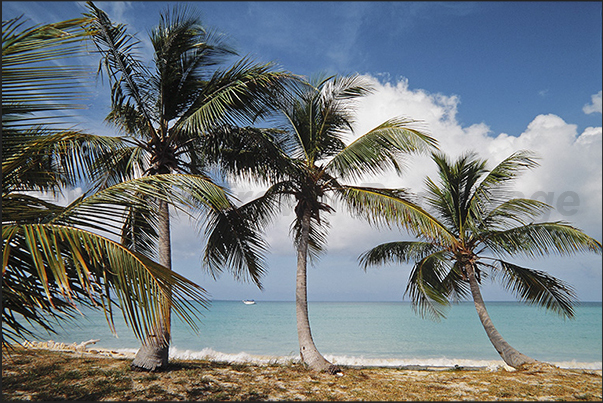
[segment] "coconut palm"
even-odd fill
[[[25,326],[25,321],[52,332],[56,320],[70,319],[78,312],[77,303],[103,309],[113,331],[113,305],[117,304],[137,337],[143,339],[156,332],[154,314],[158,311],[157,296],[171,296],[178,315],[194,327],[193,315],[197,309],[189,303],[188,299],[206,300],[204,289],[115,241],[115,223],[120,221],[125,208],[134,205],[147,213],[155,206],[140,202],[142,197],[163,197],[162,182],[157,180],[137,181],[106,189],[102,192],[85,194],[66,207],[47,200],[43,195],[57,196],[68,187],[81,186],[94,175],[94,161],[100,156],[121,146],[121,139],[89,135],[77,130],[63,128],[69,112],[79,107],[77,102],[85,95],[85,87],[90,71],[84,68],[64,65],[63,60],[77,54],[87,34],[81,27],[89,21],[81,18],[52,24],[24,28],[21,18],[3,21],[2,40],[2,236],[3,243],[2,300],[3,346],[22,337],[37,335]],[[206,197],[227,202],[222,189],[206,185]],[[152,228],[141,228],[139,233],[152,232]]]
[[[241,207],[242,211],[252,211],[258,222],[267,223],[277,215],[289,200],[294,203],[295,218],[291,227],[297,254],[296,301],[297,328],[301,359],[313,370],[335,372],[340,370],[320,354],[313,340],[309,322],[307,300],[307,264],[325,249],[328,224],[326,214],[336,211],[327,197],[332,197],[342,202],[355,216],[362,217],[376,224],[384,224],[387,219],[416,219],[413,206],[404,199],[405,191],[399,190],[363,187],[343,183],[347,181],[360,179],[364,174],[377,174],[392,168],[399,172],[401,159],[404,155],[429,150],[437,142],[413,127],[410,121],[399,118],[388,120],[349,144],[344,143],[345,136],[352,134],[354,101],[371,91],[369,83],[360,76],[354,76],[318,78],[299,88],[295,99],[281,107],[282,125],[279,130],[258,130],[248,136],[248,144],[238,146],[249,154],[254,154],[262,160],[260,176],[270,185],[264,195]],[[430,223],[424,221],[416,224],[427,231]],[[236,150],[236,146],[228,145],[223,148]]]
[[[487,161],[481,159],[474,153],[466,153],[453,162],[442,153],[434,153],[433,158],[439,169],[439,184],[427,177],[425,202],[430,209],[424,213],[439,223],[439,230],[430,234],[411,224],[407,226],[420,240],[404,241],[381,244],[363,254],[360,258],[363,267],[391,262],[414,263],[405,294],[410,296],[414,308],[421,314],[439,318],[444,316],[443,308],[452,301],[472,296],[480,320],[491,342],[506,364],[516,368],[526,364],[535,364],[535,360],[521,353],[508,344],[494,326],[488,313],[480,291],[482,280],[490,275],[522,301],[544,307],[565,317],[574,317],[575,293],[567,283],[545,272],[520,266],[506,260],[510,256],[539,257],[554,253],[568,255],[580,252],[601,253],[601,243],[565,222],[534,222],[540,215],[550,209],[548,205],[536,200],[508,197],[509,185],[523,171],[537,166],[536,157],[527,151],[517,151],[489,171],[486,167]]]
[[[252,124],[269,110],[270,104],[280,97],[293,75],[277,70],[272,63],[258,64],[244,58],[229,68],[222,70],[216,67],[235,53],[220,36],[205,28],[196,14],[187,8],[176,8],[162,12],[159,25],[149,34],[154,52],[153,69],[148,68],[136,56],[137,39],[128,34],[124,25],[113,24],[105,13],[92,3],[88,2],[95,44],[101,55],[101,64],[112,83],[112,102],[111,111],[106,119],[126,135],[131,146],[127,151],[122,150],[105,161],[106,175],[101,178],[98,185],[116,183],[138,175],[151,176],[175,173],[208,180],[208,172],[219,159],[219,149],[211,148],[207,140],[217,134],[236,136],[239,132],[235,129],[244,124]],[[237,278],[250,279],[260,286],[260,277],[265,270],[261,254],[264,245],[248,221],[231,205],[231,209],[213,210],[214,214],[205,221],[211,237],[221,242],[207,242],[213,249],[205,255],[205,261],[209,268],[228,266]],[[147,339],[137,354],[132,366],[138,369],[152,370],[164,368],[167,364],[169,344]],[[155,218],[158,222],[156,255],[163,266],[171,269],[170,214],[168,203],[160,203]],[[124,229],[124,239],[132,245],[138,247],[139,240],[131,236],[132,224],[146,221],[135,210],[131,210],[131,215]],[[165,340],[169,340],[169,316],[163,318]],[[200,205],[193,200],[190,205],[195,210]]]

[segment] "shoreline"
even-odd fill
[[[427,358],[402,359],[396,358],[371,358],[326,355],[325,358],[334,364],[352,368],[392,368],[414,370],[443,370],[458,369],[494,371],[503,370],[509,372],[515,371],[515,369],[507,365],[501,360],[473,360],[469,359]],[[248,354],[244,352],[233,354],[218,352],[207,348],[200,351],[182,350],[172,347],[170,351],[170,360],[191,361],[198,360],[229,364],[275,365],[300,364],[299,356],[277,356]],[[77,353],[107,358],[113,358],[134,359],[137,349],[115,349],[103,348],[94,346],[99,340],[92,339],[79,343],[74,342],[69,344],[50,340],[46,341],[25,341],[21,346],[27,349],[31,349]],[[585,363],[572,361],[547,363],[564,370],[582,370],[602,374],[602,362]]]

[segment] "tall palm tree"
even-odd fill
[[[522,301],[544,307],[565,317],[573,317],[574,293],[571,286],[545,272],[519,266],[506,260],[506,256],[523,256],[531,258],[557,253],[563,256],[586,251],[601,253],[601,243],[565,222],[534,222],[540,215],[551,208],[546,204],[535,200],[519,198],[508,199],[509,184],[523,171],[538,166],[534,156],[526,151],[517,151],[489,171],[486,167],[487,161],[479,159],[475,153],[465,154],[453,162],[441,153],[434,153],[433,158],[439,169],[439,185],[427,177],[425,202],[429,208],[424,214],[439,223],[438,232],[426,233],[412,224],[407,227],[421,240],[393,242],[379,245],[360,256],[363,267],[391,262],[414,262],[406,290],[412,301],[413,307],[421,314],[439,318],[443,316],[442,308],[449,304],[449,300],[472,297],[480,320],[491,342],[506,364],[516,368],[537,362],[516,350],[506,342],[494,326],[488,313],[480,291],[481,280],[490,274]]]
[[[354,100],[370,92],[370,85],[360,76],[318,78],[299,88],[295,99],[281,107],[282,127],[278,130],[257,130],[247,136],[248,142],[239,148],[262,159],[260,176],[270,185],[265,194],[241,207],[241,211],[252,211],[258,222],[267,223],[276,216],[287,201],[294,202],[295,217],[291,228],[297,253],[296,300],[297,328],[301,359],[313,370],[335,372],[340,370],[323,357],[315,346],[310,329],[307,301],[307,267],[309,259],[315,258],[325,249],[328,223],[325,214],[336,211],[327,198],[332,197],[342,202],[354,215],[378,224],[385,224],[388,219],[422,219],[412,210],[414,206],[405,200],[403,190],[372,188],[350,185],[342,181],[359,179],[366,174],[376,174],[392,168],[400,172],[400,158],[407,154],[429,150],[437,143],[434,139],[413,128],[410,121],[398,118],[388,120],[349,144],[344,143],[345,136],[352,133]],[[416,225],[426,229],[431,224],[424,221]],[[224,149],[236,150],[236,146],[225,144]]]
[[[193,314],[198,310],[187,301],[192,298],[205,302],[205,291],[195,284],[115,241],[115,223],[120,221],[125,208],[134,205],[148,214],[154,206],[141,202],[141,197],[163,197],[160,181],[133,182],[84,195],[66,207],[43,199],[41,191],[57,197],[66,187],[81,186],[95,174],[95,160],[103,154],[120,148],[122,142],[117,138],[95,136],[63,127],[69,120],[68,113],[79,107],[77,102],[84,96],[89,70],[63,64],[64,60],[78,54],[87,35],[82,26],[90,21],[82,18],[57,23],[24,28],[21,17],[2,22],[2,230],[3,252],[2,281],[2,313],[3,347],[20,337],[37,336],[24,325],[24,321],[53,332],[55,320],[71,319],[77,311],[77,303],[103,309],[113,331],[113,305],[119,305],[126,320],[140,340],[155,332],[153,316],[157,310],[157,296],[171,295],[177,314],[194,327]],[[226,199],[222,189],[208,187],[205,196]],[[152,231],[143,227],[140,232]]]
[[[218,160],[219,150],[210,148],[207,139],[218,133],[230,136],[237,134],[236,128],[243,124],[251,124],[264,115],[294,77],[290,74],[275,70],[273,64],[256,64],[244,58],[223,71],[216,67],[228,57],[236,53],[223,42],[221,37],[205,28],[197,15],[190,10],[175,8],[162,13],[159,25],[149,34],[154,51],[153,69],[148,68],[136,56],[137,39],[128,34],[124,25],[112,23],[106,14],[92,3],[88,2],[95,44],[101,55],[101,63],[112,83],[112,107],[106,120],[126,134],[131,145],[129,152],[121,152],[106,161],[106,175],[101,179],[107,183],[117,183],[137,175],[152,176],[172,173],[209,180],[207,172]],[[207,243],[214,249],[204,255],[208,267],[228,265],[238,278],[249,278],[257,284],[264,270],[261,253],[263,245],[257,234],[232,205],[228,210],[221,210],[209,219],[208,227],[222,243]],[[167,365],[169,344],[151,339],[144,342],[132,364],[133,368],[147,370],[162,369]],[[171,269],[170,215],[168,203],[160,203],[157,215],[158,226],[156,255],[163,266]],[[131,224],[124,227],[124,239],[137,247],[137,240],[130,235]],[[162,318],[165,336],[161,340],[169,340],[169,315]],[[128,224],[139,223],[144,218],[132,210]],[[190,203],[192,208],[198,208],[198,203]]]

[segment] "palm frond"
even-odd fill
[[[402,168],[400,164],[402,156],[414,153],[426,152],[436,146],[437,141],[431,137],[412,127],[413,121],[400,118],[395,118],[387,121],[360,137],[335,155],[325,168],[330,173],[344,180],[349,179],[359,179],[364,175],[381,173],[389,169],[394,169],[397,173],[401,173]]]
[[[372,266],[390,263],[409,263],[415,261],[419,261],[437,251],[441,249],[429,242],[409,241],[399,241],[381,244],[363,253],[359,258],[360,265],[366,270],[368,266]]]
[[[506,289],[512,292],[522,301],[543,307],[565,317],[570,318],[574,316],[573,304],[575,304],[577,297],[574,290],[569,284],[542,271],[526,268],[501,260],[496,260],[500,265],[500,270],[496,273],[497,277],[502,283]]]
[[[441,152],[432,153],[432,159],[439,167],[440,187],[427,177],[426,183],[428,194],[425,199],[427,203],[439,213],[446,224],[457,232],[462,239],[467,236],[466,231],[474,227],[472,220],[470,203],[480,178],[487,173],[486,160],[480,160],[475,152],[468,152],[462,155],[454,162]]]
[[[448,299],[457,302],[465,300],[472,295],[471,294],[470,285],[463,273],[457,260],[453,262],[452,268],[442,280],[442,287],[447,290]],[[476,273],[478,277],[478,283],[481,283],[486,274],[483,270],[476,268]],[[452,261],[450,254],[447,258]]]
[[[390,226],[392,223],[405,228],[417,235],[442,245],[454,242],[454,235],[434,217],[418,205],[407,191],[400,189],[388,189],[341,185],[333,191],[354,215],[365,219],[372,224]]]
[[[186,6],[177,5],[161,14],[160,24],[150,32],[150,38],[155,51],[155,60],[158,76],[158,83],[161,87],[163,117],[167,122],[177,118],[184,112],[199,90],[210,77],[208,73],[211,67],[215,66],[224,61],[227,56],[237,54],[234,50],[226,44],[225,37],[203,26],[199,15]]]
[[[158,237],[158,219],[155,210],[140,209],[132,205],[126,206],[124,214],[125,216],[121,230],[121,243],[124,247],[142,254],[153,260],[157,261],[158,254],[156,248]],[[149,200],[149,205],[154,205],[153,200]]]
[[[535,156],[532,152],[526,150],[522,150],[512,154],[500,163],[488,173],[475,189],[470,200],[467,205],[469,211],[469,215],[476,226],[482,225],[479,223],[489,212],[493,207],[503,203],[508,203],[509,187],[514,180],[524,171],[538,166]],[[539,210],[534,208],[538,202],[533,201],[530,211],[526,209],[528,202],[523,202],[523,207],[521,213],[518,209],[515,213],[520,213],[524,215],[531,211],[535,212]],[[541,210],[545,207],[541,205]]]
[[[105,12],[95,6],[93,2],[89,1],[87,3],[90,13],[84,14],[91,19],[89,31],[94,38],[94,44],[102,57],[99,72],[104,68],[113,85],[112,96],[112,102],[115,107],[123,105],[132,105],[144,119],[146,126],[152,136],[156,136],[153,124],[153,114],[152,110],[153,102],[153,88],[147,79],[151,75],[146,67],[135,56],[137,47],[139,42],[132,36],[127,33],[125,25],[121,24],[114,25]]]
[[[4,133],[2,137],[3,147],[2,173],[3,181],[3,193],[27,190],[49,191],[57,194],[61,187],[78,183],[79,181],[91,179],[94,175],[97,158],[122,146],[119,138],[95,136],[77,131],[49,131],[41,129],[18,133]]]
[[[197,309],[190,301],[196,300],[205,303],[206,295],[203,289],[181,276],[161,266],[142,255],[128,250],[116,242],[90,232],[71,227],[45,224],[3,225],[3,278],[9,278],[13,298],[29,299],[35,301],[46,300],[51,307],[73,305],[76,300],[87,299],[94,305],[103,307],[113,331],[113,317],[109,290],[113,291],[128,324],[138,338],[142,339],[155,332],[156,316],[163,309],[158,306],[158,296],[170,300],[176,314],[195,329],[194,314]],[[26,305],[29,309],[28,314],[35,318],[40,315],[35,313],[36,306],[45,307],[45,302],[40,304]],[[28,278],[36,278],[34,282],[28,283]],[[18,333],[19,328],[11,328]]]
[[[515,225],[526,225],[534,221],[538,217],[552,208],[551,206],[541,201],[530,199],[512,199],[504,202],[494,208],[479,222],[478,231],[483,229],[494,230],[502,230],[507,229],[511,226]]]
[[[522,255],[531,258],[553,254],[562,255],[569,255],[581,252],[592,252],[602,254],[602,246],[600,242],[586,235],[583,231],[563,222],[546,222],[544,223],[534,223],[502,231],[494,231],[483,234],[483,242],[493,251],[501,255]]]
[[[204,221],[206,240],[206,245],[203,260],[205,266],[210,274],[216,278],[225,270],[231,271],[236,280],[242,281],[251,280],[262,290],[261,277],[266,273],[266,267],[264,253],[268,246],[261,237],[259,232],[254,228],[253,217],[246,216],[244,209],[232,209],[227,211],[214,211],[207,215]]]
[[[188,133],[192,135],[211,131],[214,128],[225,124],[229,124],[234,126],[242,124],[253,124],[256,119],[263,117],[270,112],[270,106],[276,106],[275,102],[287,93],[287,89],[298,77],[286,72],[275,70],[276,66],[272,63],[259,64],[244,58],[225,71],[216,71],[212,77],[196,95],[194,99],[175,125],[175,130],[182,133]]]
[[[506,196],[507,186],[521,174],[526,170],[534,168],[538,166],[536,155],[532,152],[528,150],[520,150],[507,157],[488,173],[486,177],[481,181],[474,193],[474,197],[478,203],[492,202],[499,203],[506,200],[496,196]]]
[[[190,146],[202,148],[203,154],[206,158],[208,163],[215,164],[228,178],[247,180],[252,180],[267,184],[277,182],[283,179],[293,168],[294,163],[289,156],[290,146],[288,137],[284,135],[283,131],[276,129],[266,129],[251,127],[236,127],[229,125],[223,125],[205,136],[198,142],[189,142]],[[185,154],[192,156],[200,153],[195,148]]]
[[[445,318],[445,310],[449,305],[448,297],[451,291],[444,286],[444,281],[447,277],[451,269],[449,256],[443,251],[439,251],[431,254],[416,262],[410,274],[405,293],[411,298],[412,307],[421,317],[427,317],[438,322],[441,318]]]
[[[61,119],[65,119],[65,111],[84,108],[83,103],[89,93],[80,83],[90,80],[90,69],[84,66],[63,65],[58,68],[54,63],[59,60],[63,60],[81,55],[83,49],[81,44],[87,34],[83,27],[90,21],[84,17],[51,24],[24,28],[20,17],[2,22],[2,110],[3,133],[10,128],[18,131],[23,127],[31,127],[34,120],[52,126],[64,123]]]
[[[296,152],[292,157],[297,158],[302,158],[312,165],[322,160],[327,160],[345,148],[343,137],[347,134],[352,132],[354,119],[353,108],[356,99],[371,92],[372,88],[369,82],[359,75],[352,75],[348,76],[322,76],[316,77],[306,85],[301,85],[296,88],[295,97],[289,101],[282,104],[280,108],[286,123],[292,131],[292,138],[296,144]]]
[[[90,188],[100,190],[131,179],[142,177],[147,171],[150,165],[149,156],[145,149],[136,144],[134,145],[130,144],[130,139],[124,139],[120,146],[98,155],[91,170],[94,181]]]

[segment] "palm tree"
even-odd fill
[[[371,89],[361,76],[318,78],[299,88],[295,100],[280,107],[284,125],[278,130],[258,130],[248,135],[246,144],[223,145],[225,149],[253,154],[262,160],[260,176],[270,185],[264,195],[241,207],[241,211],[250,210],[258,222],[267,223],[276,216],[287,201],[295,202],[295,217],[291,228],[297,253],[296,300],[297,327],[301,358],[312,370],[335,372],[340,371],[320,354],[313,340],[309,322],[307,300],[307,260],[316,258],[325,249],[328,223],[325,214],[336,211],[326,198],[331,196],[341,201],[356,216],[365,218],[371,222],[385,224],[388,219],[402,220],[415,218],[414,206],[406,202],[403,190],[372,188],[344,184],[343,181],[359,179],[366,174],[377,174],[391,168],[400,171],[400,158],[406,154],[428,150],[437,143],[434,139],[413,128],[410,121],[399,118],[390,119],[347,145],[343,137],[352,133],[354,100],[368,93]],[[416,224],[424,228],[431,224],[424,222]]]
[[[114,25],[103,11],[88,1],[95,44],[102,58],[101,63],[112,83],[112,108],[106,119],[128,136],[131,147],[107,159],[106,174],[102,179],[107,184],[116,183],[138,175],[148,176],[177,174],[209,181],[208,171],[219,161],[219,150],[209,147],[208,139],[218,133],[230,136],[238,134],[235,128],[262,118],[294,77],[290,74],[274,70],[274,64],[256,64],[244,58],[225,71],[215,68],[228,57],[235,54],[220,37],[203,26],[198,16],[189,10],[175,8],[162,13],[159,25],[149,34],[154,51],[154,68],[149,70],[136,56],[137,39],[127,34],[125,25]],[[238,278],[249,278],[259,286],[264,267],[261,254],[264,245],[250,224],[231,204],[229,209],[213,210],[215,214],[207,222],[211,237],[220,241],[206,244],[213,249],[205,254],[205,263],[211,268],[227,265]],[[155,370],[167,366],[169,344],[152,339],[144,342],[132,364],[134,369]],[[170,215],[168,203],[160,203],[155,218],[158,222],[158,246],[156,255],[163,266],[171,269]],[[130,235],[134,224],[145,220],[132,209],[128,224],[124,228],[124,239],[135,247],[138,241]],[[164,328],[162,340],[169,340],[169,315],[161,319]],[[199,203],[193,202],[189,205],[194,209],[199,208]]]
[[[542,306],[565,317],[573,317],[574,292],[569,285],[545,272],[519,266],[506,260],[506,256],[522,255],[531,258],[557,253],[563,255],[589,251],[601,254],[601,243],[565,222],[534,222],[540,215],[549,210],[550,206],[535,200],[519,198],[508,199],[508,186],[522,171],[537,166],[534,155],[526,151],[518,151],[507,158],[490,171],[486,167],[487,161],[479,159],[475,153],[467,153],[453,162],[441,153],[434,153],[433,158],[439,169],[439,185],[427,177],[425,202],[432,209],[424,214],[440,224],[437,231],[426,233],[412,224],[407,227],[421,240],[393,242],[379,245],[363,254],[359,259],[364,267],[391,262],[414,262],[406,290],[412,301],[413,307],[421,314],[439,318],[444,316],[442,310],[453,299],[461,299],[471,295],[481,322],[491,342],[506,364],[516,368],[538,362],[516,350],[506,342],[494,326],[487,311],[480,290],[481,281],[489,274],[499,281],[521,301]]]
[[[141,254],[124,247],[113,239],[115,223],[121,221],[124,209],[133,205],[146,214],[155,206],[141,202],[141,196],[162,198],[161,181],[141,180],[108,188],[101,192],[85,194],[66,207],[42,198],[41,191],[56,197],[67,187],[82,185],[94,175],[94,161],[101,155],[121,147],[119,138],[94,136],[77,130],[63,128],[68,112],[79,107],[77,102],[86,92],[76,79],[85,84],[90,72],[83,68],[62,65],[63,59],[77,55],[82,41],[88,36],[81,26],[89,22],[83,18],[23,29],[21,18],[3,21],[2,40],[2,231],[3,249],[2,284],[2,310],[3,348],[11,340],[17,342],[19,337],[36,336],[23,323],[27,322],[52,332],[55,320],[70,319],[77,311],[77,303],[103,309],[113,331],[113,305],[117,304],[137,337],[143,339],[156,332],[153,327],[158,295],[171,296],[178,315],[194,327],[193,314],[198,310],[187,301],[193,298],[205,302],[205,291],[185,278],[169,271]],[[222,189],[206,186],[208,199],[221,192],[222,201],[227,201]]]

